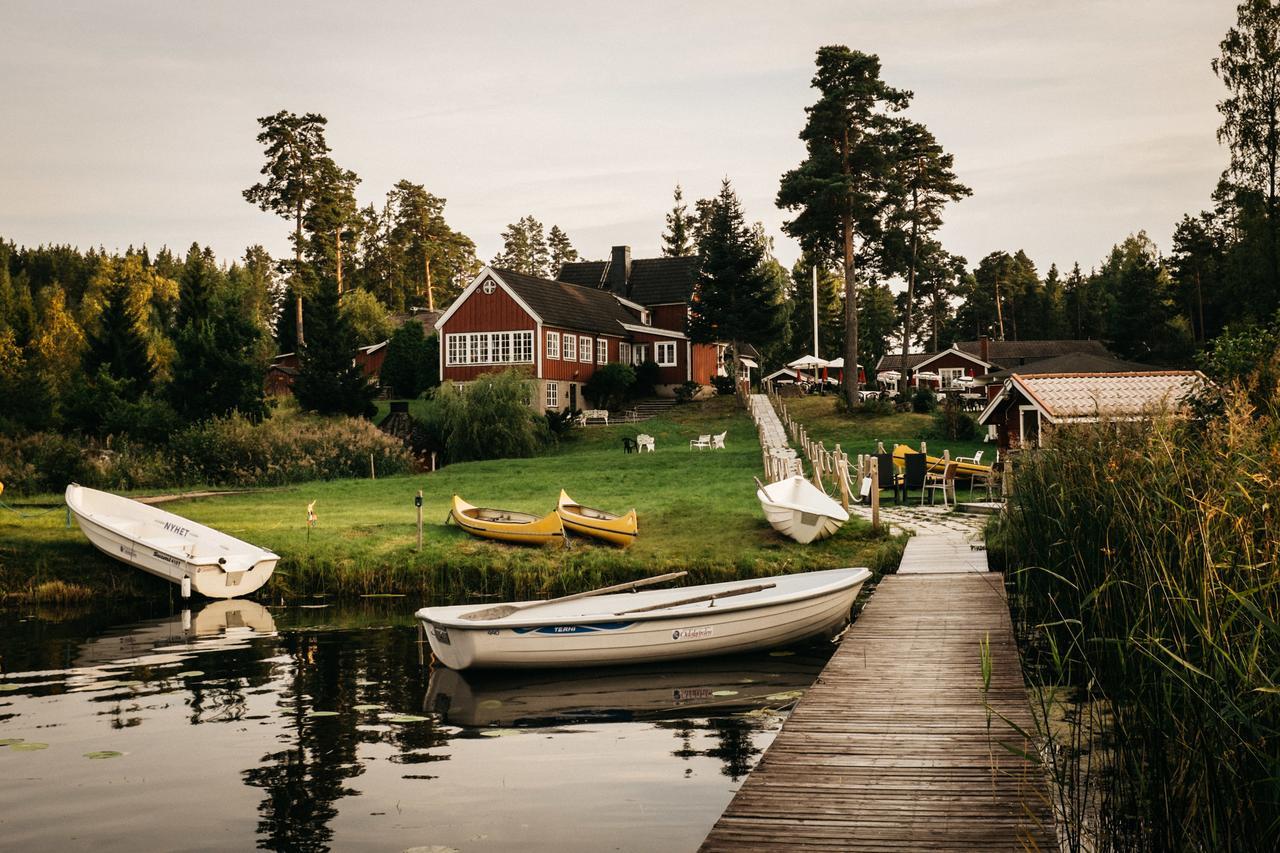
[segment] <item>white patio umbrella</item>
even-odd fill
[[[830,362],[813,355],[805,355],[787,364],[788,367],[799,370],[814,370],[830,366]]]
[[[877,380],[888,382],[896,382],[901,379],[901,375],[898,371],[890,370],[880,371],[877,375]]]
[[[915,375],[917,380],[932,381],[939,381],[941,377],[937,373],[929,371],[922,371]]]

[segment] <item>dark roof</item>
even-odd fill
[[[1014,373],[1024,376],[1032,376],[1054,374],[1109,374],[1160,370],[1148,365],[1125,361],[1106,355],[1099,355],[1093,352],[1074,352],[1052,358],[1040,359],[1024,366],[1007,368],[992,373],[988,377],[995,380],[1004,380]]]
[[[895,352],[883,354],[878,361],[875,369],[877,373],[887,370],[901,370],[902,359],[900,350]],[[912,369],[922,362],[939,354],[934,352],[909,352],[906,359],[906,365],[908,369]]]
[[[545,324],[580,331],[587,331],[617,335],[625,333],[620,324],[625,323],[637,324],[638,319],[623,307],[610,292],[563,282],[546,280],[504,269],[495,269],[497,273],[540,318]]]
[[[1001,368],[1016,367],[1043,359],[1074,353],[1087,353],[1099,356],[1113,358],[1114,356],[1098,340],[1041,340],[1007,341],[990,340],[988,344],[988,355],[985,360]],[[965,352],[980,358],[982,345],[979,340],[957,342],[955,346]]]
[[[700,262],[699,257],[664,257],[632,260],[630,277],[625,298],[645,306],[688,302],[697,279]],[[563,264],[557,276],[558,280],[586,287],[608,289],[610,261],[585,261]]]
[[[420,323],[428,335],[434,332],[435,323],[444,312],[440,310],[430,310],[423,308],[416,308],[406,312],[390,314],[388,318],[392,326],[398,328],[407,322],[412,321]]]
[[[610,261],[583,261],[563,264],[557,276],[557,280],[586,287],[601,288],[605,287],[607,271]]]

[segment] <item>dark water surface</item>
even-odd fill
[[[811,684],[831,652],[825,643],[778,652],[639,668],[466,675],[424,665],[408,599],[370,599],[355,605],[269,608],[250,602],[217,602],[185,615],[152,611],[0,612],[0,850],[349,850],[490,851],[694,850],[780,727],[786,709]]]

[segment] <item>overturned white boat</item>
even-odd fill
[[[757,495],[768,522],[778,532],[802,544],[832,536],[849,518],[848,512],[836,501],[802,477],[794,476],[768,485],[759,484]]]
[[[682,659],[736,653],[784,645],[817,635],[836,633],[847,622],[855,596],[871,572],[864,568],[849,568],[662,590],[568,597],[564,600],[523,602],[480,608],[475,605],[421,608],[417,613],[437,660],[452,669],[598,666]]]
[[[91,543],[102,552],[124,563],[179,585],[209,598],[231,598],[249,594],[261,587],[271,575],[279,559],[278,555],[182,517],[124,497],[72,484],[67,487],[65,498],[68,508]]]

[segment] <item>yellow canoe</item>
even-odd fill
[[[956,476],[963,478],[978,477],[984,477],[992,475],[994,469],[990,466],[966,462],[957,463]],[[893,454],[895,466],[901,468],[905,468],[905,454],[919,452],[905,445],[894,445]],[[929,472],[943,472],[946,461],[942,457],[926,456]]]
[[[584,506],[577,503],[562,489],[556,511],[566,529],[576,534],[600,539],[625,548],[633,544],[638,532],[638,521],[634,508],[622,516],[602,510]]]
[[[449,517],[459,526],[474,536],[512,543],[542,545],[550,543],[563,543],[565,538],[564,527],[559,516],[554,512],[541,517],[516,511],[475,507],[454,494]]]

